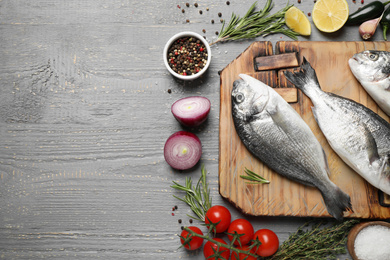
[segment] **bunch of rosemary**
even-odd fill
[[[173,181],[174,185],[171,186],[172,188],[186,192],[185,198],[180,198],[174,195],[173,196],[189,205],[191,209],[198,217],[188,216],[203,222],[205,221],[205,215],[207,211],[211,206],[211,202],[210,191],[208,187],[208,184],[206,180],[206,171],[203,164],[202,166],[201,171],[201,176],[197,183],[195,187],[192,184],[191,178],[186,178],[184,186]]]
[[[268,0],[262,10],[254,11],[257,3],[256,1],[242,18],[232,13],[231,19],[226,27],[224,21],[221,31],[217,40],[210,45],[212,45],[221,42],[251,38],[255,38],[259,36],[265,36],[276,33],[281,33],[295,40],[299,34],[284,26],[286,23],[284,18],[285,12],[293,5],[289,5],[275,13],[270,15],[270,12],[274,5],[273,6],[272,0]]]
[[[336,259],[337,255],[346,253],[345,245],[347,240],[347,236],[351,228],[359,222],[360,220],[352,219],[334,225],[329,227],[325,227],[325,223],[321,222],[313,225],[312,229],[304,230],[310,223],[307,223],[301,227],[286,240],[280,247],[276,254],[269,258],[271,260],[303,259],[307,260],[310,259],[317,260]]]

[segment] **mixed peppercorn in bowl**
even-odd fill
[[[165,46],[163,54],[164,63],[170,73],[176,77],[185,80],[192,80],[198,78],[206,71],[210,64],[211,60],[211,52],[209,44],[203,37],[196,33],[192,32],[182,32],[175,35],[169,39]]]

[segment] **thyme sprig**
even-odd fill
[[[248,175],[240,175],[241,178],[245,179],[251,181],[246,183],[248,184],[257,184],[262,183],[267,184],[271,182],[267,180],[263,177],[257,174],[250,170],[245,167],[245,173]]]
[[[275,13],[270,15],[270,12],[274,5],[271,0],[267,0],[266,4],[262,10],[256,11],[255,10],[257,2],[253,3],[245,15],[241,18],[233,13],[229,22],[225,28],[225,20],[217,40],[210,45],[212,45],[221,42],[237,40],[241,39],[254,38],[260,36],[264,37],[271,34],[281,33],[295,40],[299,34],[284,26],[286,23],[284,17],[285,13],[292,5],[287,4],[284,8]]]
[[[302,259],[311,259],[315,260],[326,259],[336,259],[337,255],[346,253],[345,245],[349,231],[355,224],[359,223],[360,220],[352,219],[334,225],[329,227],[324,227],[325,223],[324,222],[320,222],[312,226],[312,229],[304,230],[310,223],[307,223],[301,227],[294,233],[282,244],[277,252],[269,259],[273,260]]]
[[[173,180],[174,185],[171,186],[172,188],[186,192],[186,194],[182,199],[174,195],[173,196],[189,205],[191,209],[198,217],[195,217],[188,215],[190,217],[198,220],[204,222],[205,220],[205,215],[207,211],[212,205],[212,201],[210,195],[210,189],[208,188],[208,184],[206,180],[206,171],[203,164],[201,170],[201,176],[197,183],[195,187],[193,186],[192,181],[190,177],[186,178],[184,186],[174,181]]]

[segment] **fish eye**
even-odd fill
[[[235,95],[235,99],[237,103],[240,103],[244,101],[244,99],[245,99],[243,94],[242,93],[238,93]]]
[[[379,55],[374,53],[370,53],[368,56],[369,59],[373,61],[376,61],[379,57]]]

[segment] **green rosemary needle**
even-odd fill
[[[263,183],[267,184],[271,182],[267,180],[263,177],[246,168],[245,169],[245,173],[248,175],[240,175],[241,178],[245,179],[251,181],[246,183],[250,184],[256,184]]]
[[[186,178],[184,186],[173,181],[174,185],[170,186],[173,188],[181,191],[185,191],[186,195],[182,198],[180,198],[174,195],[173,196],[189,205],[191,209],[198,217],[188,216],[203,222],[205,221],[205,215],[207,211],[211,206],[210,188],[209,190],[208,185],[206,178],[206,170],[202,164],[201,172],[201,176],[197,183],[195,187],[192,184],[191,178]]]
[[[295,40],[299,34],[293,31],[285,26],[286,23],[284,17],[285,13],[292,5],[287,4],[284,8],[275,13],[270,15],[270,12],[274,5],[271,0],[267,0],[266,4],[262,10],[256,11],[255,10],[257,2],[251,5],[251,6],[245,15],[241,18],[233,13],[229,22],[225,27],[225,20],[222,27],[222,28],[216,41],[210,44],[212,45],[221,42],[243,39],[254,38],[261,36],[265,37],[270,34],[281,33]]]

